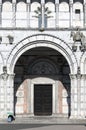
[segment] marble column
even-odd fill
[[[59,26],[59,3],[57,3],[55,4],[56,8],[56,28],[60,27]]]
[[[29,29],[30,25],[30,5],[31,7],[30,3],[27,3],[27,26]]]
[[[12,26],[15,27],[16,27],[16,3],[12,3],[12,10],[13,14],[12,21]]]
[[[41,5],[41,11],[42,19],[41,28],[43,29],[45,27],[44,24],[45,26],[44,19],[45,8],[45,4],[43,2]]]
[[[73,4],[71,2],[69,6],[70,8],[70,21],[69,19],[70,24],[69,22],[70,27],[73,27]]]

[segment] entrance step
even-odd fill
[[[38,116],[34,117],[26,117],[20,118],[22,117],[16,117],[14,121],[12,123],[18,124],[16,123],[21,124],[84,124],[85,125],[86,124],[86,120],[84,119],[71,119],[64,117],[63,118],[61,117],[57,118],[59,117],[53,117],[41,116]]]

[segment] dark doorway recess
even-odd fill
[[[34,114],[36,115],[40,115],[38,116],[43,115],[51,115],[52,113],[52,85],[48,85],[44,84],[46,85],[39,84],[38,85],[34,85]]]

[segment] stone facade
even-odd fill
[[[35,0],[31,1],[29,0],[21,2],[22,1],[18,1],[12,0],[14,1],[0,1],[0,118],[6,118],[9,113],[16,116],[34,116],[34,97],[35,99],[34,92],[34,86],[37,85],[46,85],[44,86],[51,85],[52,87],[52,112],[51,116],[76,118],[77,119],[84,119],[86,116],[86,42],[85,44],[86,38],[86,16],[85,18],[86,12],[86,1],[61,1],[53,0],[49,1],[41,0],[42,1]],[[37,9],[41,10],[39,15],[36,13]]]

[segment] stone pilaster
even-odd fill
[[[14,92],[13,88],[14,74],[12,75],[13,74],[4,73],[0,75],[0,78],[2,82],[2,87],[3,99],[4,99],[2,103],[0,100],[2,106],[3,105],[4,106],[3,111],[3,113],[1,113],[4,118],[7,118],[8,114],[10,114],[14,115],[14,96],[13,92]]]

